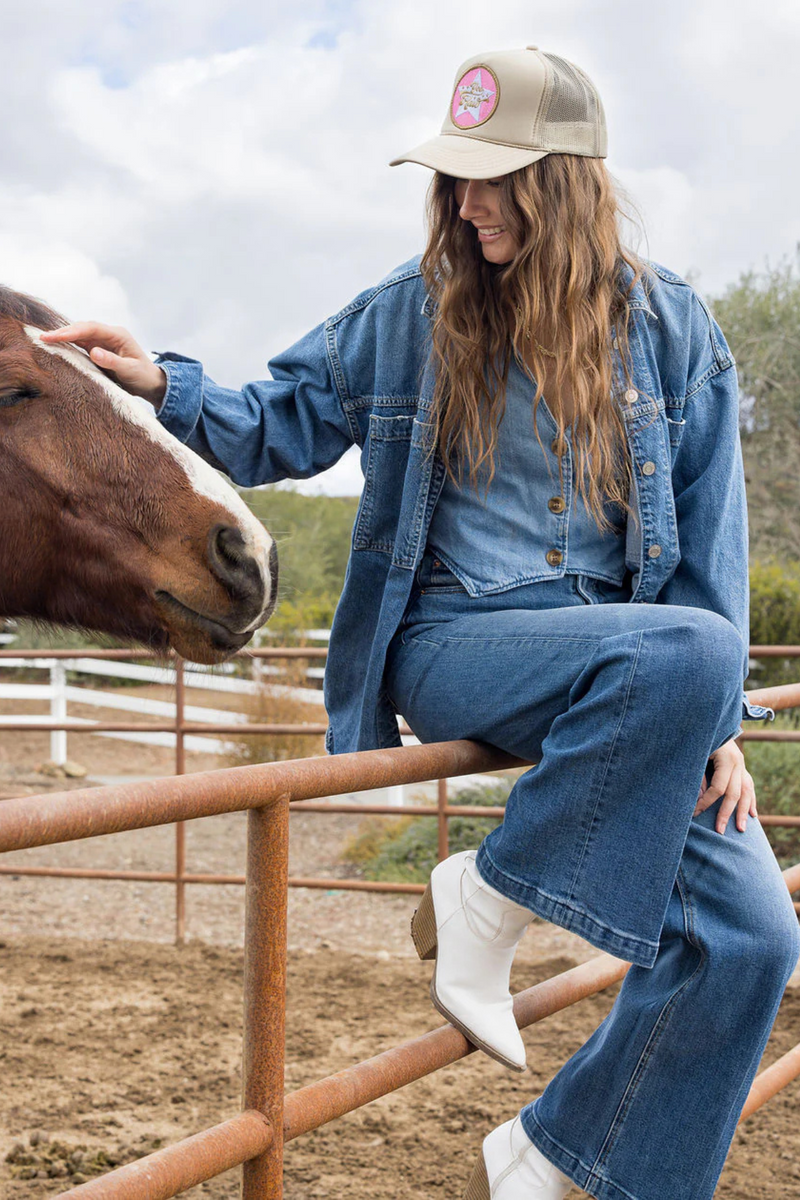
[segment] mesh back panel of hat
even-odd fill
[[[548,53],[543,55],[552,66],[552,76],[548,81],[534,132],[535,144],[560,152],[605,156],[607,151],[602,108],[596,92],[585,75],[569,62],[555,55]]]

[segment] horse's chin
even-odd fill
[[[250,641],[253,632],[235,633],[217,620],[191,609],[166,591],[158,591],[155,598],[157,608],[172,649],[183,658],[193,662],[211,664],[224,662]]]

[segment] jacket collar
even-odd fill
[[[643,260],[645,268],[645,274],[640,276],[636,281],[628,297],[628,309],[633,310],[639,310],[644,312],[650,317],[657,321],[657,316],[649,302],[649,296],[644,281],[647,277],[649,264],[647,260]],[[620,270],[620,274],[625,285],[628,286],[633,276],[633,269],[623,260]]]

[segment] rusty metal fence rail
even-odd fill
[[[325,723],[256,723],[232,724],[194,723],[184,720],[186,682],[182,659],[168,655],[175,668],[175,720],[162,722],[55,722],[50,720],[3,723],[0,732],[16,730],[83,733],[152,731],[175,733],[175,775],[184,775],[186,768],[185,737],[193,733],[241,735],[285,735],[317,737],[325,733]],[[0,864],[0,875],[108,880],[170,884],[175,887],[175,944],[182,945],[186,935],[186,885],[245,885],[245,875],[192,872],[187,870],[184,822],[175,824],[175,868],[173,872],[93,868],[65,868]],[[448,803],[447,777],[438,779],[436,806],[336,803],[316,799],[292,806],[301,811],[335,814],[432,817],[437,820],[437,857],[439,861],[449,856],[448,820],[457,816],[503,818],[503,807],[460,806]],[[422,884],[297,876],[288,878],[288,887],[330,890],[353,890],[401,894],[419,894],[425,889]],[[42,658],[67,660],[77,657],[111,661],[152,658],[152,652],[143,649],[97,650],[34,650],[0,649],[0,668],[3,660]],[[275,647],[242,650],[234,657],[253,660],[326,659],[327,647]],[[800,707],[800,683],[750,691],[750,700],[779,709]],[[738,741],[800,742],[800,731],[745,728]],[[750,651],[751,658],[800,657],[800,645],[752,645]],[[800,827],[800,816],[759,815],[762,825],[777,827]],[[411,733],[407,726],[401,725],[401,732]]]
[[[472,1046],[449,1024],[283,1097],[289,806],[316,797],[523,765],[521,761],[477,743],[461,741],[228,769],[139,783],[7,800],[0,807],[0,853],[238,811],[248,810],[244,992],[243,1111],[232,1119],[61,1194],[81,1200],[166,1200],[233,1167],[243,1165],[243,1200],[281,1200],[284,1143],[474,1052]],[[629,964],[604,954],[515,996],[515,1017],[523,1028],[613,984],[624,976]],[[757,1077],[744,1110],[743,1120],[800,1073],[799,1045]],[[783,873],[790,891],[800,890],[800,864]]]

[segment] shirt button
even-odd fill
[[[559,495],[548,500],[548,507],[552,513],[560,513],[564,511],[565,505],[564,499]]]
[[[657,544],[654,544],[649,547],[648,552],[648,556],[652,558],[656,558],[661,555],[662,550],[661,546]]]
[[[628,404],[633,404],[638,398],[638,393],[635,389],[631,388],[625,391],[624,398]]]
[[[566,448],[564,444],[558,437],[551,442],[551,449],[554,454],[561,457],[565,452]]]
[[[642,466],[642,473],[645,475],[651,475],[656,471],[656,466],[654,462],[650,461],[646,461]]]
[[[612,341],[612,345],[614,349],[618,349],[619,344],[618,340],[619,339],[615,336]]]
[[[557,566],[563,561],[563,553],[556,549],[550,549],[546,554],[546,561],[552,566]]]

